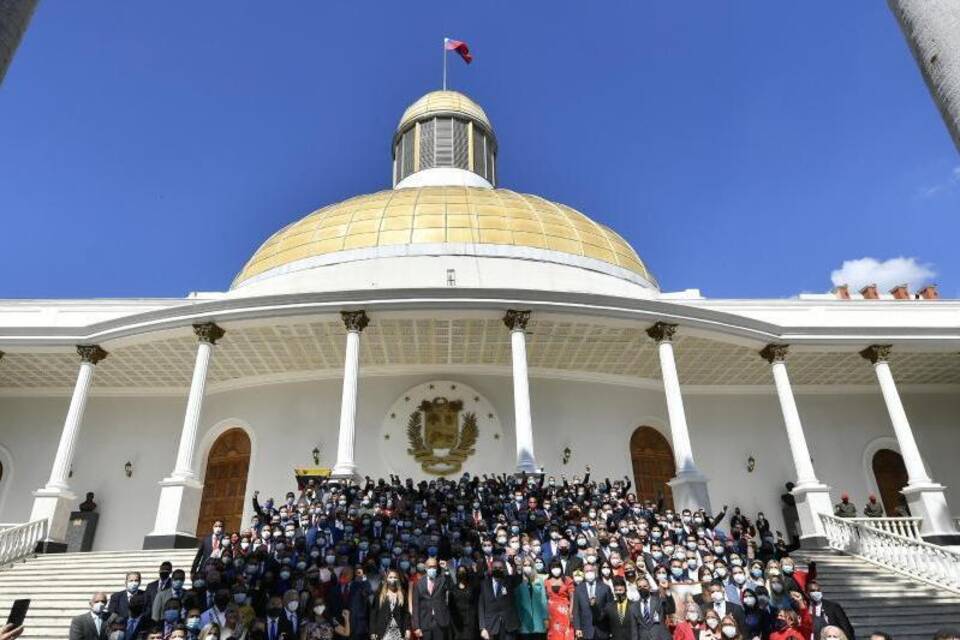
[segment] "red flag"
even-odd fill
[[[467,64],[471,64],[473,57],[466,42],[445,38],[445,49],[449,51],[456,51]]]

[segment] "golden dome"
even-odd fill
[[[403,114],[397,128],[398,132],[411,122],[432,115],[459,113],[482,123],[487,129],[492,131],[492,126],[483,109],[471,99],[464,94],[454,91],[435,91],[426,94],[408,107]]]
[[[600,261],[632,272],[655,285],[655,280],[633,248],[616,233],[572,208],[534,196],[501,189],[470,187],[431,186],[384,191],[355,197],[320,209],[280,230],[265,241],[235,278],[233,286],[271,270],[305,259],[343,251],[399,245],[435,244],[502,245],[558,252]]]

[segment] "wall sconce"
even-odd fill
[[[125,475],[129,478],[132,476],[133,472],[133,466],[131,462],[127,461],[124,466],[124,471]]]
[[[318,447],[314,447],[312,451],[313,460],[315,465],[319,465],[320,459],[320,451]]]
[[[747,472],[752,473],[755,469],[756,465],[756,461],[753,455],[750,455],[747,460],[746,466]]]
[[[569,446],[568,446],[563,449],[562,456],[562,464],[567,465],[571,457],[572,452]]]

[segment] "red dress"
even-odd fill
[[[572,625],[572,614],[571,597],[574,587],[573,581],[569,578],[556,578],[550,577],[545,582],[545,586],[548,604],[548,617],[549,625],[547,631],[547,640],[574,640],[574,631]],[[559,589],[553,588],[559,585]]]

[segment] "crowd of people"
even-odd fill
[[[246,529],[228,532],[219,520],[202,538],[192,567],[160,566],[158,576],[147,584],[139,573],[126,574],[124,588],[115,594],[96,593],[87,612],[73,619],[69,640],[554,640],[856,640],[844,609],[824,595],[813,566],[800,566],[761,512],[753,521],[740,512],[676,511],[659,502],[636,500],[629,479],[593,481],[588,468],[583,477],[475,476],[415,483],[395,477],[354,483],[312,482],[280,503],[253,496],[253,518]]]

